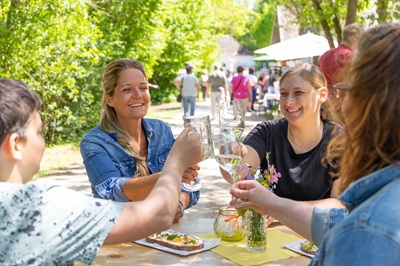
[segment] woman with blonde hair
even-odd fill
[[[270,214],[308,239],[312,241],[320,248],[310,265],[378,265],[398,265],[400,260],[400,219],[398,203],[400,199],[400,63],[400,24],[381,24],[366,31],[361,37],[356,55],[352,63],[348,79],[340,91],[343,97],[342,110],[344,117],[344,129],[329,143],[327,157],[329,163],[339,166],[340,186],[340,200],[347,208],[335,208],[329,209],[315,208],[303,203],[278,197],[255,182],[239,182],[230,190],[235,199],[230,203],[235,204],[237,198],[251,202],[250,207],[263,214]]]
[[[129,59],[119,59],[109,63],[103,74],[102,85],[104,90],[103,94],[100,124],[87,133],[81,142],[81,152],[88,176],[91,183],[94,196],[119,201],[141,201],[147,196],[158,179],[166,159],[174,142],[174,138],[170,127],[160,120],[144,118],[150,105],[150,96],[147,79],[142,63],[138,61]],[[199,192],[189,192],[182,187],[179,205],[177,201],[177,211],[174,222],[178,222],[185,209],[195,205],[199,198]],[[184,182],[190,183],[197,175],[198,165],[194,165],[186,170],[183,177]]]

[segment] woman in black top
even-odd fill
[[[280,108],[285,118],[272,121],[266,121],[259,124],[248,134],[244,141],[246,156],[242,159],[242,164],[249,164],[254,167],[260,165],[262,169],[268,169],[266,153],[269,153],[269,164],[274,166],[281,176],[274,192],[279,196],[304,201],[318,200],[338,196],[338,181],[331,174],[335,169],[328,165],[323,165],[322,160],[325,154],[326,147],[330,140],[335,126],[333,114],[327,100],[328,94],[326,86],[326,80],[322,71],[315,65],[305,63],[294,67],[287,71],[280,80]],[[232,180],[224,174],[227,181]]]

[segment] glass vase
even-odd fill
[[[267,237],[267,216],[258,214],[258,213],[251,209],[246,212],[246,250],[250,252],[254,252],[259,253],[266,251]]]
[[[236,209],[229,207],[221,207],[217,216],[214,223],[214,230],[217,235],[226,241],[239,241],[244,238],[246,232],[245,227],[244,217],[239,215]]]

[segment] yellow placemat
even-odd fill
[[[269,262],[276,261],[292,257],[301,256],[297,253],[287,249],[282,246],[283,244],[300,240],[302,239],[292,234],[288,234],[281,231],[277,229],[267,229],[267,250],[262,253],[251,253],[246,250],[245,245],[246,240],[245,238],[240,241],[236,242],[230,242],[221,240],[220,245],[210,250],[232,261],[241,265],[258,265],[263,264]],[[198,236],[207,239],[211,239],[216,238],[216,235],[213,233],[206,233]]]

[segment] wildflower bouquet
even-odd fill
[[[239,215],[244,215],[246,212],[246,235],[247,239],[246,244],[246,249],[251,252],[264,252],[266,249],[266,237],[267,217],[259,214],[252,209],[247,209],[249,210],[238,211]],[[240,165],[237,170],[235,174],[235,181],[246,180],[255,180],[271,191],[274,191],[281,175],[280,173],[276,171],[274,165],[270,165],[269,160],[269,154],[267,152],[266,157],[268,168],[262,172],[260,166],[254,169],[249,165]]]
[[[243,164],[239,165],[234,177],[236,182],[243,180],[255,180],[271,191],[274,191],[281,175],[279,172],[277,172],[274,166],[269,164],[269,153],[266,153],[266,157],[268,168],[262,172],[260,166],[253,168],[249,165],[244,166]]]

